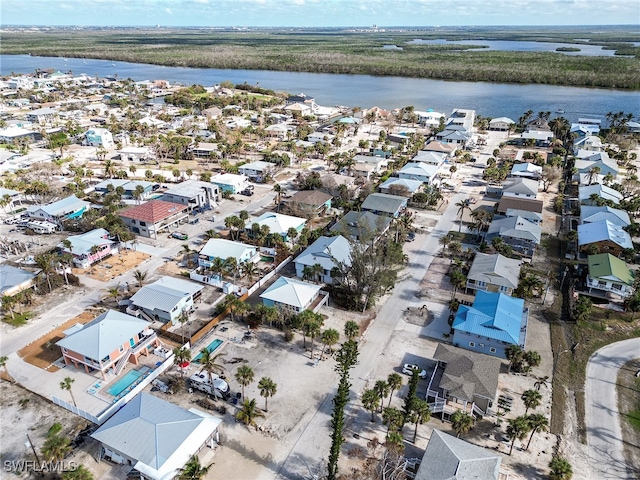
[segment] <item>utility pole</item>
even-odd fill
[[[26,434],[28,441],[29,446],[31,447],[34,455],[35,456],[38,467],[39,468],[41,467],[41,463],[36,451],[35,447],[28,434]]]

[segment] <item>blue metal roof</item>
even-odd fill
[[[511,297],[502,293],[478,291],[472,307],[460,306],[453,323],[453,329],[513,344],[519,344],[520,332],[523,320],[524,300]]]

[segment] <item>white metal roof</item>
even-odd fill
[[[281,277],[268,288],[260,295],[260,298],[271,300],[275,302],[284,304],[301,309],[306,308],[318,294],[321,287],[316,285],[292,278]]]

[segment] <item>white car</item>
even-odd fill
[[[426,378],[427,374],[426,370],[424,370],[420,369],[417,365],[413,364],[404,364],[402,371],[402,373],[409,375],[413,375],[414,370],[415,371],[419,371],[418,377],[422,378]]]

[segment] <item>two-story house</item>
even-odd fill
[[[625,249],[633,249],[633,244],[630,235],[619,226],[607,220],[578,225],[577,229],[578,235],[578,246],[580,251],[590,253],[595,250],[598,253],[610,253],[617,256]]]
[[[542,233],[541,226],[533,223],[517,215],[516,217],[494,218],[489,227],[485,237],[486,241],[490,243],[494,238],[499,237],[516,251],[527,257],[532,257],[535,251],[535,247],[540,244]]]
[[[86,201],[78,199],[74,194],[65,198],[43,206],[36,205],[27,208],[27,213],[31,219],[49,222],[57,224],[66,219],[80,218],[89,207],[90,203]]]
[[[408,163],[398,171],[398,177],[401,179],[416,180],[428,184],[432,184],[437,177],[437,174],[439,170],[439,166],[421,162],[412,162]]]
[[[482,290],[492,292],[499,292],[511,295],[518,285],[519,278],[522,262],[517,259],[512,259],[499,254],[489,254],[477,253],[471,266],[467,276],[467,284],[465,288],[473,290]]]
[[[220,199],[219,187],[212,183],[195,180],[187,180],[169,188],[163,193],[162,200],[187,206],[190,211],[204,209],[209,209],[215,207]]]
[[[246,262],[258,262],[260,258],[259,252],[257,247],[239,242],[218,238],[212,238],[200,249],[198,262],[199,266],[210,268],[216,258],[224,260],[230,258],[234,258],[238,264]]]
[[[188,219],[188,206],[162,200],[151,200],[143,204],[123,209],[118,214],[128,228],[135,234],[151,238],[157,238],[158,234],[164,231],[168,231],[182,223],[186,223]]]
[[[633,294],[634,274],[624,261],[608,253],[603,253],[588,256],[588,273],[585,284],[590,294],[595,291],[604,295],[612,294],[622,298],[625,298]]]
[[[77,235],[67,237],[68,245],[64,242],[57,245],[61,252],[72,255],[74,264],[79,267],[84,269],[88,268],[93,264],[107,257],[118,253],[119,249],[117,242],[110,239],[110,234],[106,229],[99,228]]]
[[[190,281],[172,277],[164,276],[155,282],[144,286],[131,297],[131,306],[127,309],[128,313],[141,315],[151,321],[171,322],[176,325],[180,317],[185,313],[192,311],[194,307],[194,301],[200,297],[204,286]]]
[[[339,263],[347,266],[351,265],[351,256],[350,258],[351,247],[348,240],[339,234],[338,236],[331,237],[321,236],[304,250],[294,261],[297,277],[329,284],[333,283],[332,271]],[[313,271],[313,276],[309,276],[309,271]]]
[[[402,212],[406,209],[408,198],[394,195],[379,193],[374,193],[367,196],[361,207],[361,211],[368,211],[378,215],[382,215],[394,218],[399,217]]]

